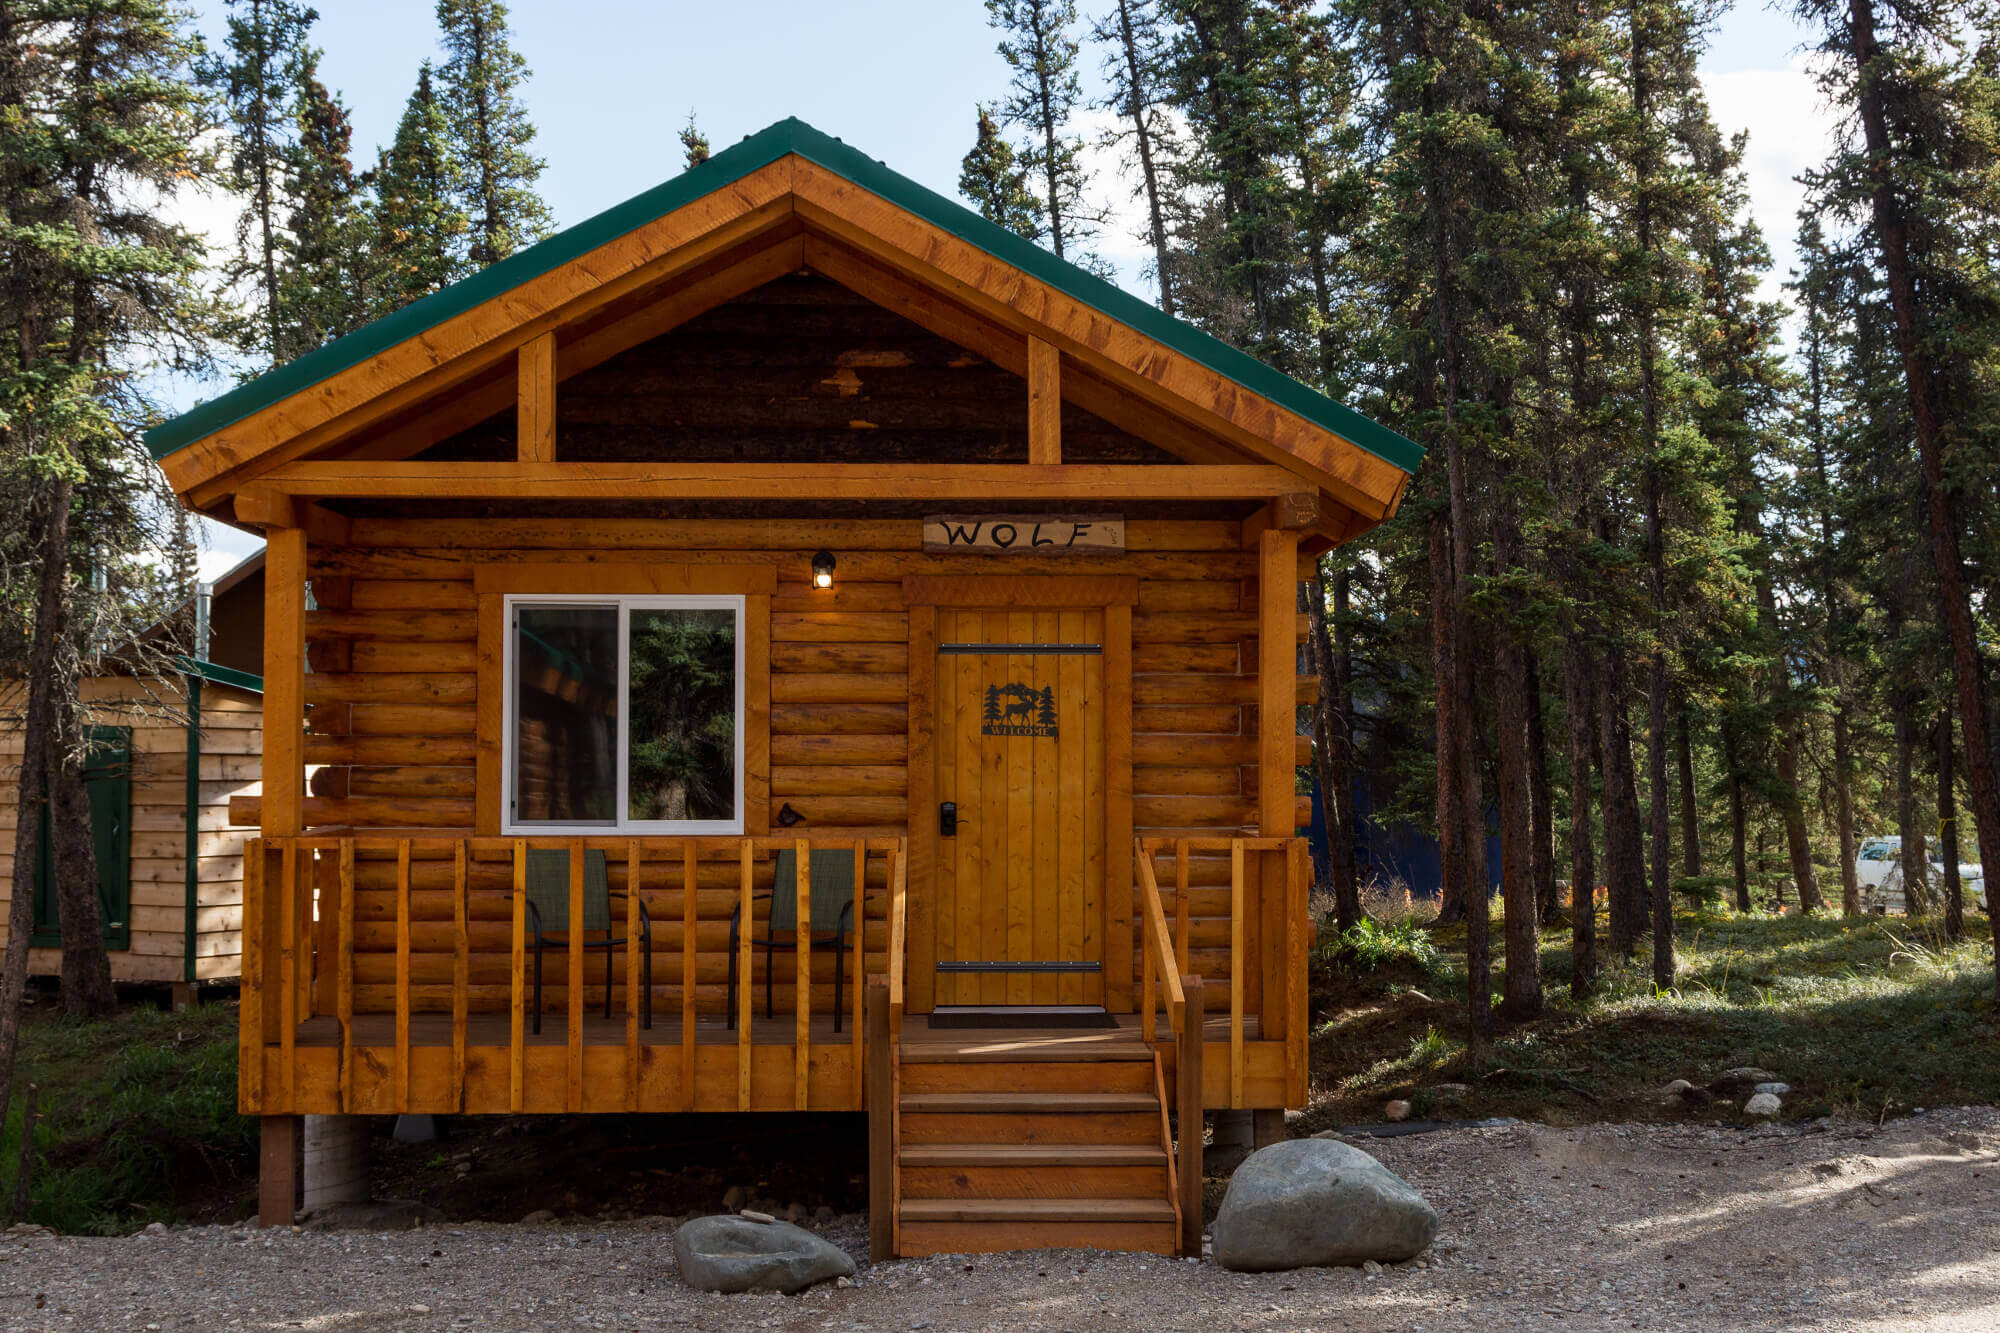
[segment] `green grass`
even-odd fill
[[[257,1122],[236,1113],[236,1005],[215,1003],[177,1014],[137,1007],[108,1020],[89,1022],[36,1019],[25,1022],[8,1119],[0,1138],[0,1205],[14,1199],[23,1103],[30,1082],[40,1089],[27,1219],[67,1233],[126,1234],[148,1223],[236,1212],[255,1170]]]
[[[1604,966],[1597,995],[1579,1004],[1571,994],[1568,930],[1543,933],[1541,958],[1548,1013],[1526,1024],[1498,1024],[1492,1041],[1476,1048],[1467,1038],[1462,926],[1440,932],[1430,958],[1407,954],[1386,972],[1345,963],[1315,972],[1315,1120],[1378,1119],[1382,1099],[1408,1096],[1419,1114],[1512,1114],[1553,1119],[1735,1119],[1735,1103],[1690,1107],[1664,1104],[1656,1090],[1675,1077],[1703,1084],[1730,1067],[1768,1068],[1792,1085],[1785,1116],[1899,1114],[1923,1106],[2000,1102],[2000,1031],[1996,1031],[1992,941],[1984,915],[1968,919],[1966,938],[1953,945],[1930,924],[1897,918],[1775,917],[1700,911],[1679,918],[1677,983],[1664,994],[1653,989],[1647,941],[1635,961]],[[1500,993],[1505,958],[1496,922],[1494,993]],[[1442,1082],[1470,1085],[1463,1097],[1438,1097],[1427,1091]]]

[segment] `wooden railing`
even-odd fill
[[[317,1015],[334,1018],[339,1033],[339,1107],[355,1106],[357,1015],[393,1014],[389,1073],[394,1111],[412,1109],[412,1014],[418,1007],[412,902],[414,886],[451,892],[449,1103],[464,1107],[469,1047],[496,1044],[470,1039],[474,1012],[506,1008],[506,1105],[475,1109],[641,1109],[642,1017],[650,1006],[652,964],[679,953],[679,1105],[660,1109],[695,1109],[701,931],[717,932],[731,909],[737,912],[734,1104],[752,1108],[756,919],[758,862],[784,849],[795,851],[796,881],[770,885],[771,893],[795,893],[800,930],[785,949],[793,992],[789,1041],[762,1041],[792,1047],[792,1107],[807,1108],[814,1042],[810,880],[812,852],[851,851],[857,892],[843,980],[852,993],[841,1006],[852,1019],[840,1040],[851,1049],[845,1105],[861,1105],[869,899],[888,913],[891,936],[901,934],[906,872],[903,840],[865,837],[517,838],[363,835],[309,835],[252,842],[247,850],[241,1035],[241,1094],[246,1109],[299,1109],[297,1046],[302,1026]],[[595,850],[624,875],[612,895],[612,932],[623,931],[621,979],[607,985],[603,1003],[623,1007],[623,1105],[607,1105],[585,1083],[586,1043],[585,852]],[[546,848],[568,852],[568,921],[541,925],[562,938],[551,943],[563,994],[565,1056],[559,1089],[531,1086],[530,1022],[528,851]],[[356,986],[357,861],[393,861],[393,984]],[[470,906],[476,870],[511,869],[506,985],[499,994],[473,977],[475,959],[497,960],[495,949],[474,949]],[[430,904],[422,1008],[439,1009],[435,904]],[[280,1089],[265,1089],[265,1048],[277,1046]],[[785,975],[774,958],[772,983]]]
[[[1183,1256],[1201,1257],[1203,1154],[1203,1105],[1202,1070],[1205,1017],[1203,982],[1199,976],[1186,972],[1188,931],[1187,912],[1187,859],[1184,850],[1177,859],[1177,934],[1169,934],[1153,861],[1141,843],[1135,859],[1139,869],[1142,928],[1142,1034],[1148,1044],[1156,1041],[1155,991],[1162,991],[1176,1058],[1175,1114],[1180,1128],[1178,1155],[1167,1130],[1165,1089],[1157,1049],[1155,1053],[1156,1088],[1162,1106],[1162,1148],[1168,1154],[1169,1180]]]
[[[1155,1006],[1165,1003],[1176,1043],[1183,1037],[1184,1025],[1175,1018],[1177,1004],[1187,1011],[1186,1029],[1201,1032],[1205,1022],[1205,1002],[1189,992],[1194,932],[1190,870],[1192,857],[1227,855],[1229,865],[1226,915],[1229,1067],[1227,1107],[1245,1107],[1247,1019],[1253,970],[1271,964],[1260,979],[1259,1038],[1266,1041],[1283,1034],[1287,1104],[1303,1103],[1307,1013],[1305,983],[1311,928],[1305,899],[1310,886],[1310,860],[1304,838],[1195,837],[1136,839],[1142,922],[1141,1029],[1147,1042],[1155,1041]],[[1155,864],[1157,857],[1173,856],[1174,884],[1171,926]],[[1263,857],[1268,868],[1259,881],[1259,903],[1250,902],[1249,857]]]

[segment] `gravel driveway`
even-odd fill
[[[930,1330],[991,1329],[1222,1329],[1767,1328],[1989,1330],[2000,1326],[2000,1112],[1984,1108],[1932,1112],[1881,1127],[1843,1123],[1747,1131],[1651,1126],[1507,1127],[1362,1142],[1439,1206],[1444,1225],[1430,1254],[1378,1274],[1332,1269],[1246,1277],[1196,1263],[1081,1251],[928,1259],[865,1269],[852,1289],[820,1288],[796,1297],[699,1295],[674,1280],[668,1224],[566,1222],[543,1226],[478,1224],[379,1234],[200,1228],[113,1240],[11,1235],[0,1239],[0,1326],[10,1330],[721,1328]],[[850,1218],[827,1233],[858,1253],[866,1246],[860,1223]]]

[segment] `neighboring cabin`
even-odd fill
[[[173,983],[183,999],[195,984],[236,980],[240,974],[243,851],[252,831],[229,827],[228,801],[261,791],[261,667],[265,589],[261,552],[198,591],[196,653],[183,676],[150,680],[119,674],[87,679],[81,688],[93,750],[87,781],[111,975],[116,982]],[[20,697],[0,695],[0,944],[5,940],[23,739]],[[30,975],[59,974],[61,944],[47,836],[36,880]],[[198,727],[187,725],[191,684]],[[196,786],[188,784],[190,759],[196,768]]]
[[[266,534],[265,786],[232,812],[262,832],[246,861],[241,1107],[264,1118],[264,1219],[291,1222],[303,1115],[867,1110],[877,1254],[1078,1244],[1199,1253],[1202,1112],[1244,1112],[1271,1133],[1307,1093],[1306,960],[1312,937],[1296,711],[1317,684],[1299,677],[1297,582],[1313,556],[1393,514],[1422,451],[1404,439],[801,124],[787,120],[661,186],[161,426],[148,441],[190,507]],[[819,948],[784,931],[785,915],[827,927]]]

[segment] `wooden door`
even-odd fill
[[[938,614],[936,753],[938,801],[956,806],[957,832],[937,839],[936,1003],[999,1005],[1101,1004],[1105,851],[1104,612],[1100,609],[969,610],[941,608]]]

